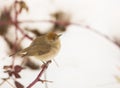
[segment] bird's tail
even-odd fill
[[[17,55],[21,50],[19,50],[14,53],[10,55],[9,56],[9,57]]]

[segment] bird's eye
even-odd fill
[[[53,37],[53,40],[56,40],[57,38],[57,36]]]
[[[54,36],[53,39],[54,41],[58,39],[60,37],[58,36]]]

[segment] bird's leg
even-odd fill
[[[47,82],[52,83],[54,81],[44,80],[40,79],[37,81],[39,81],[43,83]]]
[[[47,65],[47,64],[53,62],[50,60],[46,62],[42,61],[43,65],[42,63],[41,67],[42,68]],[[46,68],[47,68],[47,67],[46,66]]]

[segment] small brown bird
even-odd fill
[[[26,56],[33,56],[39,59],[43,62],[45,63],[45,62],[53,59],[58,52],[60,48],[60,40],[59,39],[60,35],[55,34],[57,33],[51,32],[49,33],[48,33],[44,35],[37,37],[36,37],[35,41],[34,39],[30,46],[22,50],[17,52],[16,55],[19,55],[23,57]]]

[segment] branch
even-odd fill
[[[17,24],[16,26],[21,33],[26,37],[31,40],[32,40],[32,38],[28,36],[28,35],[23,32],[25,31],[22,31],[22,30],[18,25],[24,23],[39,23],[44,22],[42,23],[46,22],[60,25],[64,26],[73,25],[79,26],[89,29],[95,33],[96,33],[101,36],[105,38],[116,45],[119,46],[116,42],[117,41],[114,41],[107,36],[96,30],[97,29],[92,28],[88,25],[83,25],[79,23],[68,22],[64,22],[51,20],[23,20],[21,21],[13,22],[9,21],[11,22],[6,22],[0,21],[0,25],[11,24],[15,24],[13,25]]]
[[[31,83],[30,84],[27,88],[30,88],[34,85],[39,81],[43,82],[40,78],[45,71],[48,67],[51,62],[52,61],[47,61],[49,62],[44,63],[42,67],[42,69],[34,81]]]
[[[29,38],[27,39],[33,40],[33,38],[32,38],[28,35],[24,33],[24,31],[20,28],[18,24],[16,23],[15,25],[17,29],[18,30],[22,33],[20,34],[23,34],[23,36]]]

